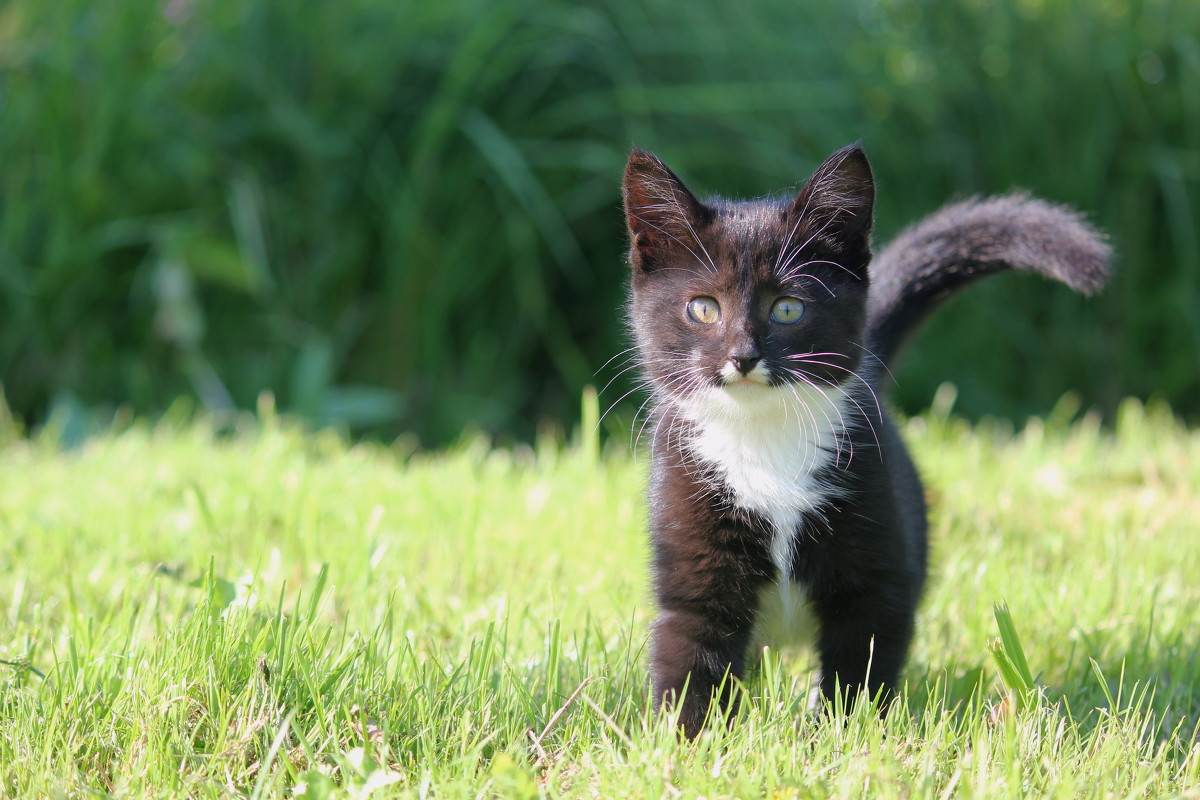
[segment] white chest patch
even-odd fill
[[[771,556],[783,581],[789,576],[795,539],[804,514],[816,508],[836,493],[839,487],[817,475],[840,457],[844,464],[848,454],[840,452],[839,434],[851,420],[847,408],[851,402],[840,387],[822,391],[800,383],[776,387],[750,384],[735,384],[724,387],[711,387],[694,393],[681,406],[684,416],[695,424],[695,435],[685,444],[694,456],[717,471],[732,492],[736,506],[765,516],[772,524]]]

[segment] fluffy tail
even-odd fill
[[[868,306],[867,340],[873,353],[888,364],[906,337],[922,319],[958,288],[976,279],[1003,270],[1030,271],[1061,282],[1088,295],[1102,288],[1108,276],[1111,250],[1104,237],[1075,211],[1022,194],[965,200],[947,206],[902,232],[874,258],[871,270],[872,281]]]

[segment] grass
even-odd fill
[[[718,725],[694,744],[678,743],[668,723],[649,715],[643,656],[650,614],[641,498],[646,466],[617,442],[598,452],[593,441],[497,451],[477,437],[436,455],[345,441],[334,433],[307,433],[264,408],[217,431],[206,421],[126,422],[75,449],[63,450],[52,430],[29,439],[0,419],[0,791],[4,797],[702,797],[1200,797],[1200,669],[1194,633],[1200,629],[1200,498],[1200,437],[1159,408],[1126,402],[1109,430],[1063,401],[1050,417],[1015,430],[1000,422],[970,425],[945,413],[911,418],[906,430],[930,486],[935,565],[899,704],[883,723],[861,708],[844,719],[819,721],[805,711],[810,654],[768,652],[745,688],[750,700],[730,730]],[[997,678],[1004,664],[1027,685],[1005,687]]]

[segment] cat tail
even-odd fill
[[[1111,249],[1104,235],[1089,224],[1079,212],[1021,193],[966,200],[949,205],[903,231],[873,259],[866,338],[873,354],[888,364],[908,334],[949,295],[972,280],[1005,270],[1031,272],[1057,280],[1086,295],[1101,289],[1109,275]]]

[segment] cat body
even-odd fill
[[[1087,292],[1100,287],[1107,272],[1108,249],[1097,233],[1070,211],[1019,195],[951,205],[899,236],[873,264],[869,242],[875,186],[863,150],[853,145],[830,156],[794,198],[733,203],[716,199],[701,203],[660,160],[635,149],[625,171],[624,194],[632,270],[630,320],[640,361],[652,388],[650,511],[654,581],[659,613],[652,632],[651,672],[655,702],[677,706],[684,733],[698,733],[714,698],[725,706],[731,697],[730,676],[740,677],[766,594],[776,587],[786,606],[806,603],[816,620],[822,694],[852,700],[864,689],[874,696],[894,686],[907,651],[926,574],[926,514],[920,478],[880,397],[886,365],[904,337],[938,300],[963,283],[1001,269],[1017,268],[1049,275]]]

